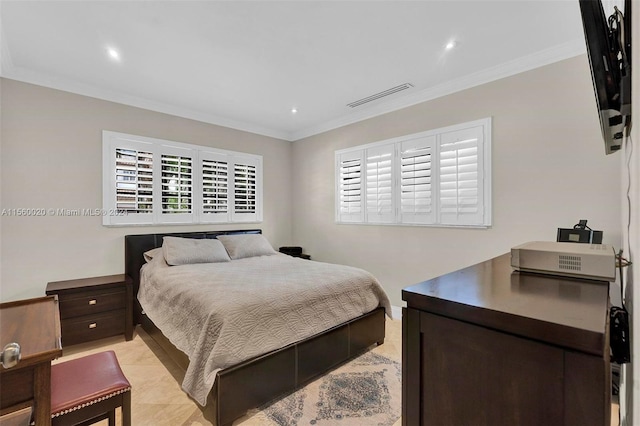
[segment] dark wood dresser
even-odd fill
[[[510,254],[505,255],[404,289],[401,295],[408,305],[403,311],[403,425],[534,425],[610,425],[611,393],[608,310],[609,306],[609,286],[607,282],[562,278],[513,272],[510,263]]]
[[[62,342],[63,346],[71,345],[121,334],[125,335],[126,340],[131,340],[133,335],[132,305],[133,301],[131,279],[123,274],[107,276],[54,282],[47,283],[46,295],[58,295],[62,333]]]

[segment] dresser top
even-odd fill
[[[499,330],[591,353],[601,354],[609,348],[606,336],[608,326],[609,286],[607,282],[538,275],[513,271],[510,264],[510,255],[506,254],[489,260],[403,289],[402,296],[409,307],[485,326]]]
[[[91,287],[104,286],[120,286],[126,283],[131,283],[131,279],[123,274],[117,274],[115,275],[105,276],[76,279],[53,282],[49,282],[46,287],[46,294],[48,295],[56,293],[73,292]]]
[[[58,310],[58,300],[52,296],[9,302],[0,304],[0,348],[12,342],[20,343],[22,359],[14,369],[22,368],[37,363],[54,359],[61,356],[60,321]],[[0,366],[0,372],[5,370]]]

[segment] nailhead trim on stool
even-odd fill
[[[74,419],[82,418],[81,422],[101,418],[114,417],[115,408],[121,406],[123,413],[123,421],[130,421],[130,395],[122,395],[131,392],[131,385],[123,374],[113,350],[99,353],[52,365],[51,377],[52,389],[51,405],[52,420],[74,412]],[[79,411],[90,408],[94,408],[86,413],[85,419]],[[101,403],[105,407],[90,407]]]
[[[110,398],[119,394],[130,391],[131,387],[122,390],[108,395],[82,404],[62,411],[52,414],[52,418],[58,417],[66,414],[80,409],[97,403]]]

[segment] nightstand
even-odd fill
[[[302,247],[296,246],[284,246],[279,248],[279,252],[289,255],[293,257],[297,257],[305,259],[310,260],[310,255],[302,253]]]
[[[131,279],[123,274],[116,275],[61,281],[48,283],[46,289],[46,295],[58,295],[61,324],[62,344],[66,346],[121,334],[125,336],[126,340],[131,340],[133,336],[133,326],[132,311],[133,306],[132,283]]]

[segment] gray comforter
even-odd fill
[[[251,358],[309,337],[382,306],[390,316],[391,312],[389,300],[377,280],[369,273],[361,269],[300,259],[280,254],[233,260],[229,262],[171,266],[167,265],[160,251],[156,251],[155,255],[142,269],[138,298],[144,311],[174,345],[189,356],[190,363],[181,387],[203,407],[214,383],[217,371]]]

